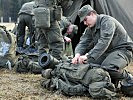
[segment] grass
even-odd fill
[[[84,96],[75,96],[71,97],[65,96],[56,92],[52,92],[42,88],[40,84],[40,82],[42,78],[40,74],[37,75],[28,73],[26,74],[21,74],[14,72],[14,70],[1,69],[0,72],[0,100],[92,100],[94,99]],[[117,98],[116,100],[133,100],[133,98],[126,97],[122,96],[124,97]]]

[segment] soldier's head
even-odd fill
[[[70,24],[68,28],[67,27],[67,32],[66,33],[70,35],[71,34],[77,34],[78,28],[78,26],[73,24]]]
[[[97,13],[90,5],[86,5],[82,7],[78,12],[78,14],[80,18],[80,22],[82,22],[83,21],[85,25],[89,26],[87,27],[93,27],[96,23],[97,17]]]

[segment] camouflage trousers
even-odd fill
[[[128,74],[124,68],[129,65],[132,60],[132,52],[126,49],[118,49],[120,50],[116,50],[110,53],[106,53],[104,54],[99,58],[95,61],[93,63],[99,64],[103,66],[105,66],[110,69],[113,70],[117,70],[115,71],[108,71],[112,79],[116,80],[128,78]]]
[[[32,38],[30,42],[33,43],[31,42],[35,42],[35,38],[34,40],[35,37],[33,36],[34,34],[34,30],[32,16],[30,15],[25,14],[21,14],[20,16],[19,14],[19,21],[17,29],[17,46],[19,47],[23,47],[25,40],[25,35],[27,35],[25,29],[26,31],[26,25],[28,27],[30,35],[30,38]]]
[[[64,48],[64,42],[63,37],[62,35],[59,27],[58,24],[55,23],[55,25],[50,25],[52,26],[48,29],[41,29],[43,28],[37,29],[38,37],[38,44],[39,54],[41,54],[45,52],[46,52],[46,48],[50,49],[49,50],[49,53],[54,57],[59,60],[62,59],[63,52]]]

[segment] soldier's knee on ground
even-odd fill
[[[133,86],[133,76],[128,72],[124,69],[120,69],[122,70],[115,70],[117,71],[110,70],[108,71],[111,77],[112,81],[112,83],[114,83],[117,88],[119,81],[125,82],[129,84],[132,84]]]
[[[120,80],[124,79],[128,79],[130,77],[127,71],[123,69],[121,70],[113,70],[115,71],[111,70],[108,71],[112,79]]]

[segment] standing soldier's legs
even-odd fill
[[[23,47],[24,40],[25,34],[25,30],[26,24],[24,19],[24,15],[20,15],[19,17],[19,21],[17,29],[17,46],[19,47]]]
[[[48,31],[46,32],[48,33],[46,33],[48,37],[49,49],[50,54],[54,57],[59,60],[62,59],[63,55],[64,45],[64,40],[59,27],[55,28],[52,29],[52,28]]]
[[[37,42],[38,46],[39,54],[40,55],[44,53],[46,53],[46,49],[48,49],[48,44],[47,39],[45,34],[45,30],[40,28],[36,28],[37,35],[37,39],[38,43]]]
[[[28,15],[26,19],[25,18],[26,24],[28,27],[30,33],[29,37],[30,35],[30,45],[32,45],[32,47],[35,47],[35,38],[34,29],[32,17],[31,15]]]

